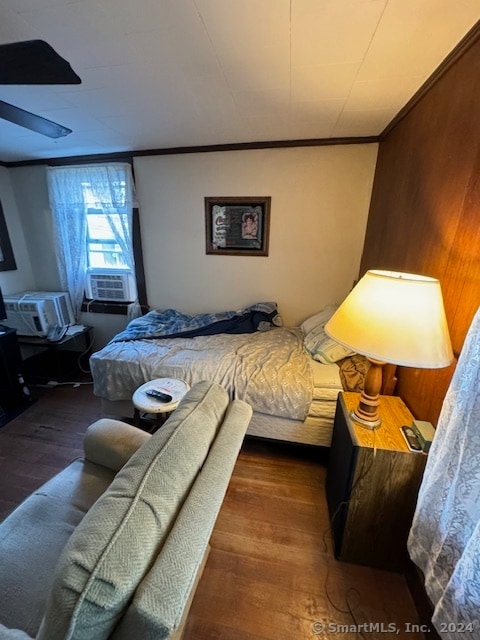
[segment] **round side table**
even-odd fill
[[[152,432],[159,428],[165,421],[169,414],[176,409],[179,403],[189,389],[189,385],[182,380],[171,378],[159,378],[147,382],[140,386],[134,393],[132,397],[132,402],[134,406],[134,422],[136,427],[140,426],[140,421],[141,413],[151,414],[155,415],[155,426],[149,431]],[[172,401],[167,403],[161,401],[149,396],[145,392],[150,389],[156,389],[165,393],[172,397]]]

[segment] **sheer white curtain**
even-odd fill
[[[424,574],[426,590],[435,607],[433,621],[442,638],[458,640],[474,640],[480,638],[480,379],[480,308],[470,327],[451,383],[445,399],[420,490],[415,514],[408,542],[410,556]]]
[[[109,163],[107,164],[83,165],[63,167],[49,167],[48,172],[48,180],[50,203],[53,215],[56,245],[57,262],[63,289],[70,293],[77,317],[81,309],[86,281],[87,251],[86,184],[98,207],[106,215],[116,242],[121,246],[123,258],[130,269],[134,272],[134,265],[132,235],[132,212],[135,205],[135,193],[131,166],[126,163]],[[122,217],[115,214],[126,212],[127,216],[126,225]],[[119,189],[118,184],[126,184],[126,189]]]

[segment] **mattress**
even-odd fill
[[[331,443],[333,428],[333,417],[308,417],[303,421],[292,420],[287,418],[280,418],[256,412],[254,412],[251,421],[247,430],[247,436],[251,436],[275,441],[290,442],[298,444],[329,447]]]
[[[313,400],[332,400],[336,402],[338,392],[343,390],[339,367],[335,364],[323,364],[314,360],[309,357],[309,362],[313,378]]]
[[[311,359],[310,363],[313,379],[313,388],[312,399],[302,429],[310,429],[311,436],[313,431],[320,429],[322,444],[329,446],[331,438],[331,434],[336,408],[336,404],[338,393],[343,390],[339,371],[339,367],[335,364],[323,364]],[[318,441],[318,433],[316,437]]]
[[[309,416],[303,421],[270,415],[254,411],[246,435],[253,437],[275,441],[288,442],[305,445],[330,447],[333,428],[333,415],[325,416]],[[104,416],[130,420],[133,416],[134,407],[130,400],[111,401],[101,398],[101,409]],[[332,403],[335,408],[335,402]]]
[[[312,399],[305,419],[301,421],[254,411],[247,433],[248,436],[256,437],[271,440],[318,446],[329,447],[331,442],[337,395],[342,389],[338,366],[334,364],[322,364],[309,359],[312,372],[313,388]],[[130,400],[110,401],[102,397],[102,410],[104,414],[118,418],[131,418],[133,414],[133,406]]]
[[[134,391],[146,381],[161,377],[180,378],[191,386],[206,379],[219,383],[226,388],[232,398],[242,399],[250,404],[254,411],[300,420],[305,420],[312,397],[313,380],[310,359],[303,350],[303,334],[300,329],[283,327],[250,334],[221,334],[188,338],[142,339],[127,341],[113,341],[90,358],[95,395],[113,401],[130,399]]]
[[[148,380],[160,377],[174,377],[183,379],[191,386],[201,379],[214,379],[227,388],[231,396],[243,399],[251,404],[254,412],[247,434],[265,438],[325,446],[330,445],[337,396],[342,387],[338,366],[334,364],[322,364],[311,359],[303,350],[303,333],[297,329],[277,328],[262,334],[209,336],[111,343],[90,358],[94,382],[94,392],[101,397],[104,413],[121,417],[131,416],[133,412],[131,397],[136,388]]]

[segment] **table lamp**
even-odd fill
[[[353,419],[368,428],[375,429],[381,424],[378,408],[382,383],[382,368],[386,363],[419,368],[439,368],[448,366],[453,361],[453,356],[440,285],[437,279],[414,274],[377,270],[369,270],[359,281],[325,326],[325,331],[332,339],[358,353],[366,356],[370,363],[365,379],[358,406],[351,415]]]

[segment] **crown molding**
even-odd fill
[[[271,149],[301,147],[366,144],[378,142],[378,136],[369,136],[365,137],[347,137],[291,140],[249,142],[239,143],[196,146],[190,146],[156,149],[141,150],[104,154],[97,154],[56,158],[52,158],[0,163],[4,166],[12,168],[37,165],[64,166],[87,163],[113,161],[129,161],[136,157],[183,154],[219,152],[258,149]]]

